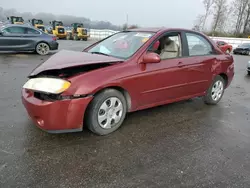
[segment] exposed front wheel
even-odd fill
[[[50,49],[49,45],[45,43],[41,42],[42,43],[38,43],[36,47],[36,52],[40,55],[47,55],[49,53]]]
[[[89,129],[94,133],[98,135],[106,135],[111,133],[117,130],[122,124],[125,118],[127,110],[127,105],[126,100],[122,93],[114,89],[108,89],[96,95],[87,110],[86,114],[87,122],[86,122]]]
[[[204,100],[206,104],[210,104],[214,105],[218,103],[221,99],[224,93],[225,87],[225,81],[221,76],[217,75],[212,83],[210,87],[207,91],[207,93],[205,97],[204,96]]]

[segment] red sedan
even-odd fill
[[[51,133],[57,133],[81,131],[85,125],[93,132],[99,135],[106,135],[116,130],[122,125],[127,112],[131,112],[196,97],[203,97],[206,104],[217,104],[221,99],[225,90],[230,84],[234,75],[234,61],[231,55],[223,53],[207,36],[191,30],[179,29],[133,29],[117,33],[90,46],[82,52],[68,51],[64,50],[59,52],[35,69],[29,76],[29,80],[24,84],[22,92],[22,101],[30,117],[39,128]]]
[[[216,41],[216,43],[219,47],[224,53],[231,53],[232,51],[232,45],[229,44],[223,41]]]

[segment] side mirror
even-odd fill
[[[144,64],[151,63],[159,63],[161,60],[160,56],[156,53],[150,52],[146,54],[145,54],[143,58],[142,63],[146,63]]]

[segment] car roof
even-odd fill
[[[16,26],[21,27],[25,27],[34,28],[29,25],[23,24],[5,24],[1,27],[7,27]]]
[[[156,32],[154,33],[160,32],[164,32],[173,30],[180,31],[187,31],[197,33],[201,33],[190,29],[182,28],[175,28],[159,27],[149,27],[147,28],[141,28],[129,29],[126,31],[130,31],[145,32]]]

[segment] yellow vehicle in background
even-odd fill
[[[33,26],[38,29],[42,30],[43,32],[48,33],[48,32],[45,27],[43,21],[44,20],[38,19],[33,19],[28,21],[31,22],[32,26]]]
[[[57,38],[62,39],[66,39],[67,35],[67,33],[65,27],[64,28],[63,23],[62,21],[58,21],[54,20],[55,21],[51,21],[50,24],[52,25],[52,29],[50,33],[56,36]]]
[[[10,21],[11,24],[24,24],[24,21],[22,17],[12,16],[6,18]]]
[[[80,39],[87,41],[89,36],[87,29],[85,28],[84,27],[82,23],[73,23],[72,25],[71,23],[72,29],[72,30],[67,33],[67,40],[82,40]]]

